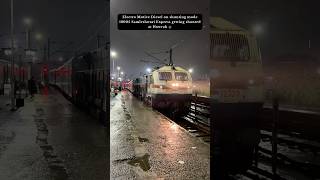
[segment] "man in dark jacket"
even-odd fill
[[[31,98],[33,98],[35,93],[37,92],[36,81],[35,83],[34,77],[31,77],[30,81],[29,79],[28,82],[28,86],[29,92],[31,96]]]

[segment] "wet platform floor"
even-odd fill
[[[129,92],[121,91],[123,92],[111,100],[110,129],[110,151],[111,179],[210,179],[209,173],[210,155],[210,149],[209,144],[205,143],[198,138],[192,136],[184,129],[161,114],[148,107],[134,97]]]
[[[40,180],[57,179],[61,180],[68,179],[108,179],[109,171],[109,164],[107,158],[107,154],[109,151],[109,144],[107,144],[107,130],[99,122],[80,110],[63,97],[58,91],[50,88],[45,94],[40,95],[36,95],[34,99],[29,98],[25,99],[25,106],[19,109],[15,112],[11,112],[4,108],[0,112],[0,179],[4,179],[9,180],[14,179],[35,179]]]

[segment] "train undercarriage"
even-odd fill
[[[189,107],[190,109],[192,95],[190,94],[153,94],[150,96],[148,96],[147,100],[152,107],[154,109],[170,113],[170,114],[175,116],[180,115],[178,116],[185,115],[189,112]]]

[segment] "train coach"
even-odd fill
[[[97,117],[104,122],[107,106],[106,100],[108,99],[109,93],[107,93],[107,84],[109,77],[106,67],[106,62],[109,57],[108,51],[104,48],[101,48],[95,51],[79,55],[72,58],[61,66],[55,69],[50,70],[49,74],[49,78],[50,84],[55,86],[59,88],[65,96],[78,106],[86,110]]]
[[[169,111],[176,115],[180,115],[188,113],[190,106],[192,95],[192,78],[190,73],[186,70],[180,67],[177,67],[173,65],[166,65],[159,68],[153,69],[151,73],[137,79],[133,83],[133,93],[137,96],[149,103],[152,107],[156,109]]]

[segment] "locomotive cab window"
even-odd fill
[[[188,79],[188,75],[186,73],[182,72],[175,72],[175,79],[178,81],[187,81]]]
[[[250,57],[249,43],[247,38],[246,35],[241,34],[221,33],[210,34],[211,44],[211,50],[210,55],[212,60],[213,59],[227,61],[249,61]]]
[[[170,72],[159,72],[159,80],[163,80],[168,81],[172,80],[172,73]]]

